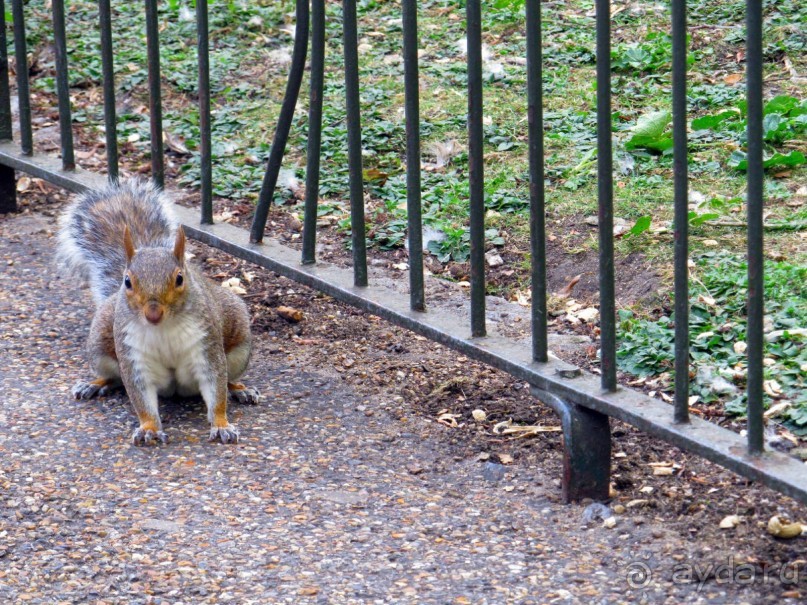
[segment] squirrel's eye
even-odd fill
[[[176,287],[178,287],[182,286],[184,279],[182,274],[178,273],[176,277],[175,283]]]
[[[127,274],[124,278],[124,284],[127,289],[132,289],[132,284],[129,276]]]

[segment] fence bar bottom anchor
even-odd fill
[[[15,212],[17,211],[16,185],[15,170],[7,166],[0,166],[0,214]]]
[[[532,394],[555,411],[561,419],[564,439],[564,457],[562,487],[562,496],[565,503],[575,502],[587,498],[597,501],[609,500],[611,453],[611,436],[608,416],[595,411],[564,400],[553,394],[533,387]]]

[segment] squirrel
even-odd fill
[[[250,319],[247,306],[236,294],[206,279],[185,258],[185,232],[176,222],[166,195],[149,182],[133,179],[80,194],[60,218],[58,257],[68,269],[89,283],[96,307],[87,344],[90,365],[98,378],[77,383],[71,392],[76,399],[90,399],[123,385],[140,422],[131,439],[135,446],[167,441],[159,415],[158,395],[201,396],[205,403],[211,428],[208,440],[237,444],[240,432],[227,419],[228,394],[239,403],[258,404],[260,392],[237,382],[248,366],[251,349]]]

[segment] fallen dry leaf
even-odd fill
[[[276,308],[277,314],[284,319],[288,321],[293,323],[297,323],[303,320],[303,313],[301,310],[290,307],[284,306],[280,306]]]
[[[499,460],[499,462],[503,465],[508,465],[513,463],[514,459],[511,455],[507,454],[498,454],[497,456]]]
[[[472,415],[475,421],[479,423],[483,422],[487,419],[487,415],[485,411],[480,409],[476,409],[472,411]]]
[[[791,402],[787,401],[783,401],[772,406],[764,412],[764,418],[768,419],[773,418],[779,416],[783,412],[792,406]]]
[[[303,596],[314,596],[318,594],[320,590],[319,587],[313,586],[304,586],[299,589],[298,595]]]
[[[221,284],[224,288],[228,289],[236,294],[242,295],[247,293],[246,289],[241,286],[241,281],[238,277],[233,277],[226,280]]]
[[[457,414],[447,413],[449,412],[443,412],[437,417],[437,422],[451,428],[457,428],[458,424],[456,419],[459,417]]]

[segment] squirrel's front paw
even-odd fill
[[[239,433],[237,428],[230,424],[226,424],[228,425],[219,427],[215,426],[211,427],[209,438],[210,443],[219,439],[220,439],[223,444],[231,443],[235,444],[238,443],[239,437]]]
[[[91,381],[80,381],[74,385],[71,391],[75,399],[80,400],[89,400],[96,396],[105,396],[117,386],[114,382],[104,379],[99,379]]]
[[[249,387],[239,383],[240,384],[229,385],[229,393],[232,399],[240,404],[257,405],[260,401],[260,393],[255,387]]]
[[[167,435],[161,430],[156,430],[146,429],[139,427],[132,433],[132,443],[137,446],[144,445],[150,445],[157,442],[164,444],[167,442]]]

